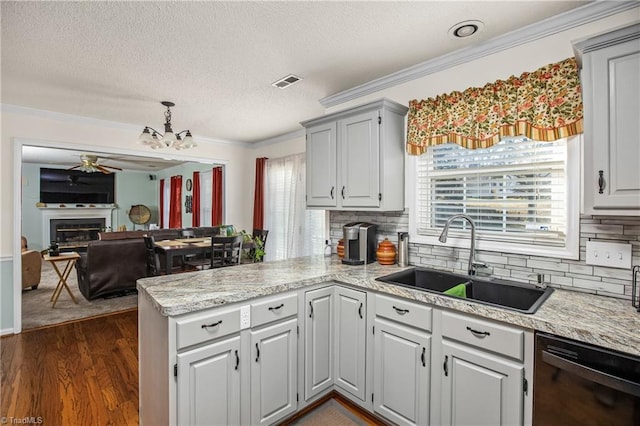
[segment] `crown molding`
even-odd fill
[[[326,108],[332,107],[375,92],[413,80],[468,62],[533,41],[628,10],[640,7],[640,1],[596,1],[580,7],[546,19],[511,32],[490,39],[480,45],[463,48],[430,60],[415,65],[319,100],[320,104]]]
[[[11,113],[54,120],[62,122],[111,128],[134,131],[136,136],[145,125],[136,125],[128,123],[117,122],[88,117],[46,110],[39,109],[11,104],[6,104],[2,103],[0,106],[0,112],[5,113]],[[197,143],[223,144],[249,148],[252,144],[245,142],[236,141],[203,137],[196,134],[194,136]]]
[[[283,142],[298,138],[304,138],[305,134],[305,129],[299,129],[294,131],[293,131],[273,137],[266,139],[261,140],[250,145],[250,148],[255,149],[261,148]]]

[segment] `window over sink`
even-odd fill
[[[471,150],[452,143],[430,146],[424,155],[412,158],[413,166],[408,181],[415,183],[410,211],[411,241],[439,245],[437,238],[448,218],[456,214],[466,214],[474,220],[478,234],[478,248],[484,250],[530,254],[569,258],[578,258],[578,240],[580,189],[579,158],[581,135],[549,142],[534,141],[525,137],[508,137],[489,148]],[[452,223],[453,244],[467,249],[469,236],[465,220]]]

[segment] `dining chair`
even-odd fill
[[[203,265],[202,261],[205,257],[204,250],[202,254],[189,254],[181,256],[181,269],[185,270],[187,266],[195,267],[196,269],[200,269]],[[196,238],[196,233],[194,229],[182,229],[180,232],[180,238],[187,239]],[[203,262],[208,265],[208,260],[207,262]]]
[[[147,277],[156,276],[161,275],[161,269],[159,257],[155,250],[155,242],[153,236],[145,236],[143,237],[145,245],[147,262]]]
[[[240,263],[242,250],[243,236],[238,234],[237,236],[225,237],[212,237],[212,243],[211,268],[216,268],[236,265]]]

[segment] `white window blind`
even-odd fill
[[[505,139],[490,148],[470,150],[455,144],[444,144],[431,147],[416,162],[417,191],[416,196],[417,231],[419,235],[432,236],[440,233],[448,218],[455,214],[467,214],[475,220],[478,233],[483,240],[523,243],[547,246],[566,246],[568,210],[566,193],[568,189],[567,166],[568,160],[566,139],[550,142],[540,142],[520,137]],[[468,236],[466,221],[457,221],[452,224],[451,229],[465,229],[464,236]],[[579,190],[579,182],[572,182],[573,190]]]

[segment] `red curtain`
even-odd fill
[[[267,158],[256,158],[255,182],[254,199],[253,226],[254,229],[264,229],[264,190],[265,168]]]
[[[222,225],[222,207],[223,193],[222,182],[223,178],[222,171],[222,167],[215,167],[212,171],[212,226],[217,226]]]
[[[200,226],[200,172],[194,170],[193,175],[193,183],[192,214],[192,226],[196,227]]]
[[[182,176],[172,176],[171,179],[170,214],[169,212],[169,228],[182,228]]]
[[[160,183],[160,195],[159,200],[160,198],[159,207],[159,214],[160,222],[159,227],[162,228],[164,227],[164,190],[165,180],[161,178]]]

